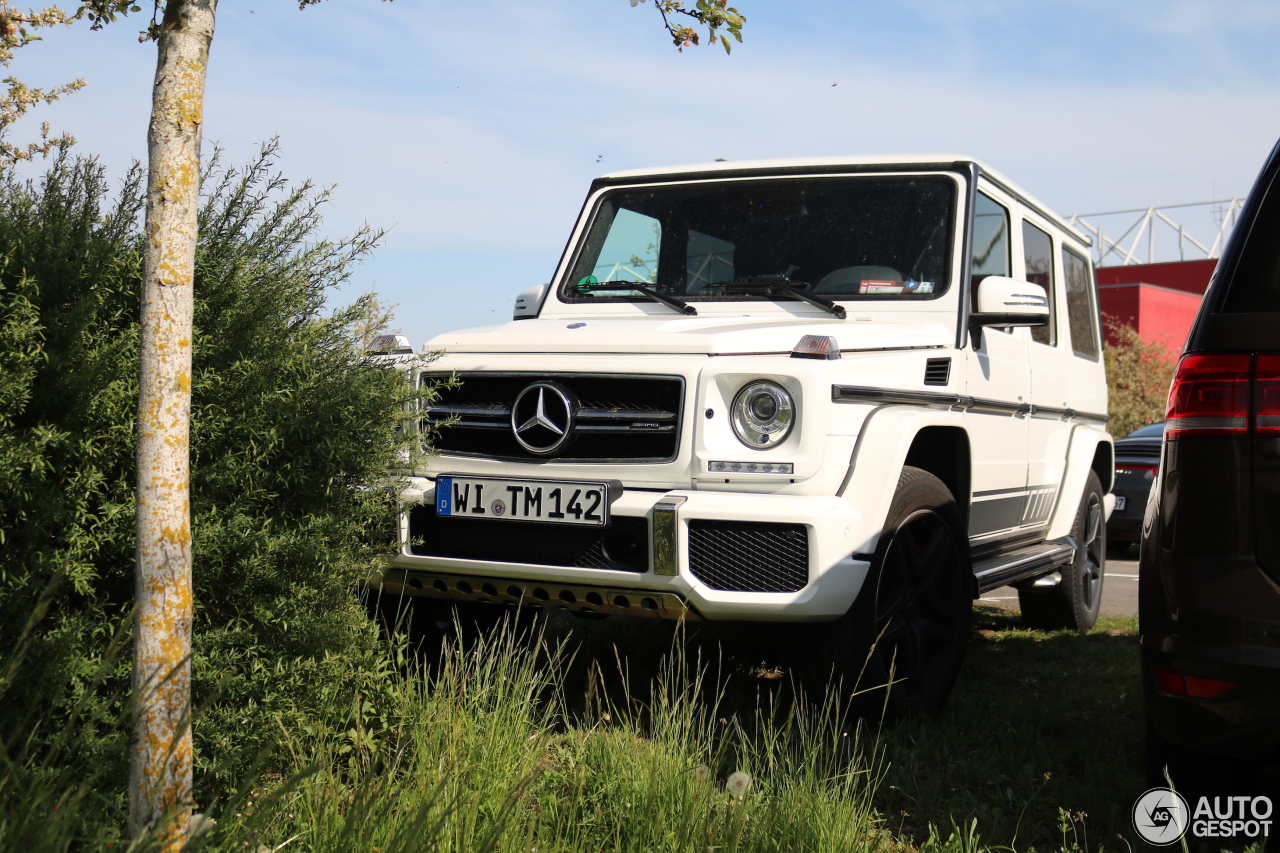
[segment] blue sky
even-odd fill
[[[728,57],[717,46],[674,51],[650,2],[633,9],[626,0],[474,0],[466,4],[421,0],[333,0],[303,11],[282,0],[241,0],[221,4],[206,97],[206,144],[219,142],[232,162],[247,159],[265,138],[280,136],[286,175],[338,186],[325,228],[338,235],[366,223],[391,230],[378,254],[355,273],[350,291],[374,290],[398,307],[396,322],[416,346],[443,330],[504,320],[516,292],[549,279],[592,176],[614,170],[715,159],[911,152],[962,152],[988,161],[1062,214],[1202,201],[1245,193],[1280,132],[1280,6],[1272,0],[968,0],[785,0],[734,0],[748,18],[744,42]],[[125,20],[97,33],[81,27],[49,33],[44,42],[21,51],[10,71],[40,86],[84,76],[90,86],[19,125],[14,142],[43,119],[79,137],[81,151],[100,155],[116,174],[143,155],[155,47],[136,42],[142,22]]]

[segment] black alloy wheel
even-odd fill
[[[1072,532],[1077,548],[1075,561],[1062,569],[1062,596],[1067,618],[1067,627],[1083,633],[1092,628],[1099,614],[1103,588],[1106,550],[1106,529],[1104,516],[1102,487],[1096,473],[1090,472]]]
[[[908,466],[902,472],[870,572],[853,606],[843,618],[821,626],[825,647],[831,650],[825,675],[839,681],[843,689],[854,696],[854,709],[863,717],[890,720],[939,708],[958,676],[970,630],[973,584],[958,507],[944,484],[931,474]]]
[[[1084,634],[1093,627],[1099,614],[1105,576],[1105,561],[1107,546],[1102,487],[1096,473],[1090,471],[1071,532],[1076,549],[1073,561],[1062,568],[1058,580],[1051,576],[1019,590],[1019,602],[1024,624],[1028,627],[1043,630],[1071,629]]]

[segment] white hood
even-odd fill
[[[487,353],[604,353],[735,355],[789,352],[804,334],[832,335],[844,351],[896,349],[950,345],[955,331],[942,323],[918,324],[863,323],[852,320],[831,320],[725,317],[674,317],[660,321],[652,318],[559,318],[527,320],[445,333],[430,340],[424,349],[431,351]]]

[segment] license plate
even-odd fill
[[[444,517],[503,520],[603,527],[609,522],[608,484],[599,482],[532,480],[451,476],[438,476],[436,483],[436,514]]]
[[[1115,510],[1120,511],[1125,510],[1126,500],[1126,496],[1116,496],[1115,501]]]

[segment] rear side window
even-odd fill
[[[1053,274],[1053,264],[1052,241],[1050,235],[1036,226],[1024,220],[1022,227],[1026,280],[1043,287],[1048,297],[1050,321],[1046,326],[1031,327],[1032,339],[1037,342],[1051,346],[1056,345],[1056,313]]]
[[[1223,313],[1280,312],[1280,189],[1273,180],[1251,227],[1222,308]]]
[[[1069,327],[1072,349],[1076,356],[1094,359],[1099,357],[1098,327],[1094,295],[1094,283],[1087,261],[1073,251],[1064,247],[1062,251]]]

